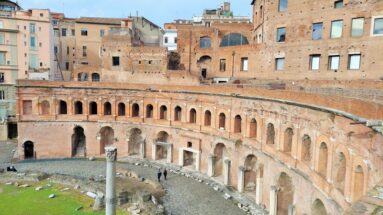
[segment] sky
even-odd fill
[[[214,9],[219,7],[224,0],[18,0],[19,5],[24,9],[39,8],[45,9],[48,8],[54,12],[64,12],[66,17],[75,18],[82,16],[99,17],[109,17],[122,18],[130,15],[135,16],[137,12],[139,16],[144,16],[156,24],[162,27],[164,23],[171,22],[176,19],[190,19],[194,16],[201,15],[204,9]],[[234,14],[234,15],[251,16],[251,0],[230,0]]]

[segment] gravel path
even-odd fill
[[[222,193],[214,191],[212,188],[203,183],[175,174],[168,172],[168,181],[161,181],[167,193],[163,199],[164,205],[169,214],[176,215],[241,215],[245,213],[229,201],[225,200]],[[105,162],[101,161],[73,160],[47,160],[43,161],[25,161],[15,164],[16,169],[19,171],[40,171],[48,173],[55,173],[69,175],[77,177],[86,178],[92,176],[105,175]],[[132,170],[141,176],[152,180],[156,180],[156,170],[150,167],[138,166],[125,163],[119,163],[117,168],[124,168]],[[10,153],[13,149],[10,147],[1,146],[4,145],[0,143],[0,154],[5,154]],[[4,167],[9,160],[11,156],[0,156],[1,162],[0,167]]]

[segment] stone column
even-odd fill
[[[270,212],[269,215],[277,215],[277,194],[279,190],[277,186],[271,186],[270,193],[270,210],[269,208]]]
[[[179,166],[184,166],[184,151],[181,147],[181,149],[179,149],[179,161],[178,159],[179,163],[178,161]]]
[[[172,163],[172,147],[173,149],[172,145],[168,145],[167,148],[167,163],[170,163],[168,164]]]
[[[214,175],[214,170],[215,172],[214,165],[216,157],[215,155],[211,154],[209,154],[208,157],[208,175],[209,177],[213,177]]]
[[[295,206],[293,205],[289,205],[288,208],[288,215],[294,215],[295,213]]]
[[[263,178],[257,178],[256,183],[256,204],[261,205],[263,200],[262,198],[263,184]]]
[[[156,146],[155,142],[152,146],[152,158],[154,161],[157,160],[156,153],[157,144]]]
[[[145,140],[143,140],[140,145],[140,158],[143,159],[145,158]]]
[[[241,166],[240,165],[238,172],[238,188],[237,188],[240,193],[244,192],[244,181],[245,171],[245,167]]]
[[[228,186],[230,182],[230,173],[231,161],[227,159],[225,160],[224,161],[224,185]]]
[[[105,147],[107,164],[106,169],[106,215],[115,215],[116,213],[116,186],[115,182],[116,176],[116,168],[117,152],[117,148],[115,147]]]
[[[200,154],[202,153],[199,152],[195,154],[196,158],[196,171],[200,171]]]

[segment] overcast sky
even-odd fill
[[[224,0],[18,0],[19,5],[25,9],[36,8],[48,8],[52,11],[57,12],[64,12],[67,18],[68,17],[74,18],[82,16],[113,17],[119,18],[126,17],[130,15],[136,15],[137,10],[140,16],[144,16],[160,26],[167,22],[171,22],[175,19],[189,19],[194,15],[201,15],[204,9],[213,9],[218,7]],[[251,16],[251,0],[230,0],[234,14],[236,15]]]

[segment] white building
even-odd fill
[[[175,29],[164,29],[164,33],[165,32],[163,37],[162,46],[167,48],[169,52],[170,51],[176,51],[177,49],[177,30]]]

